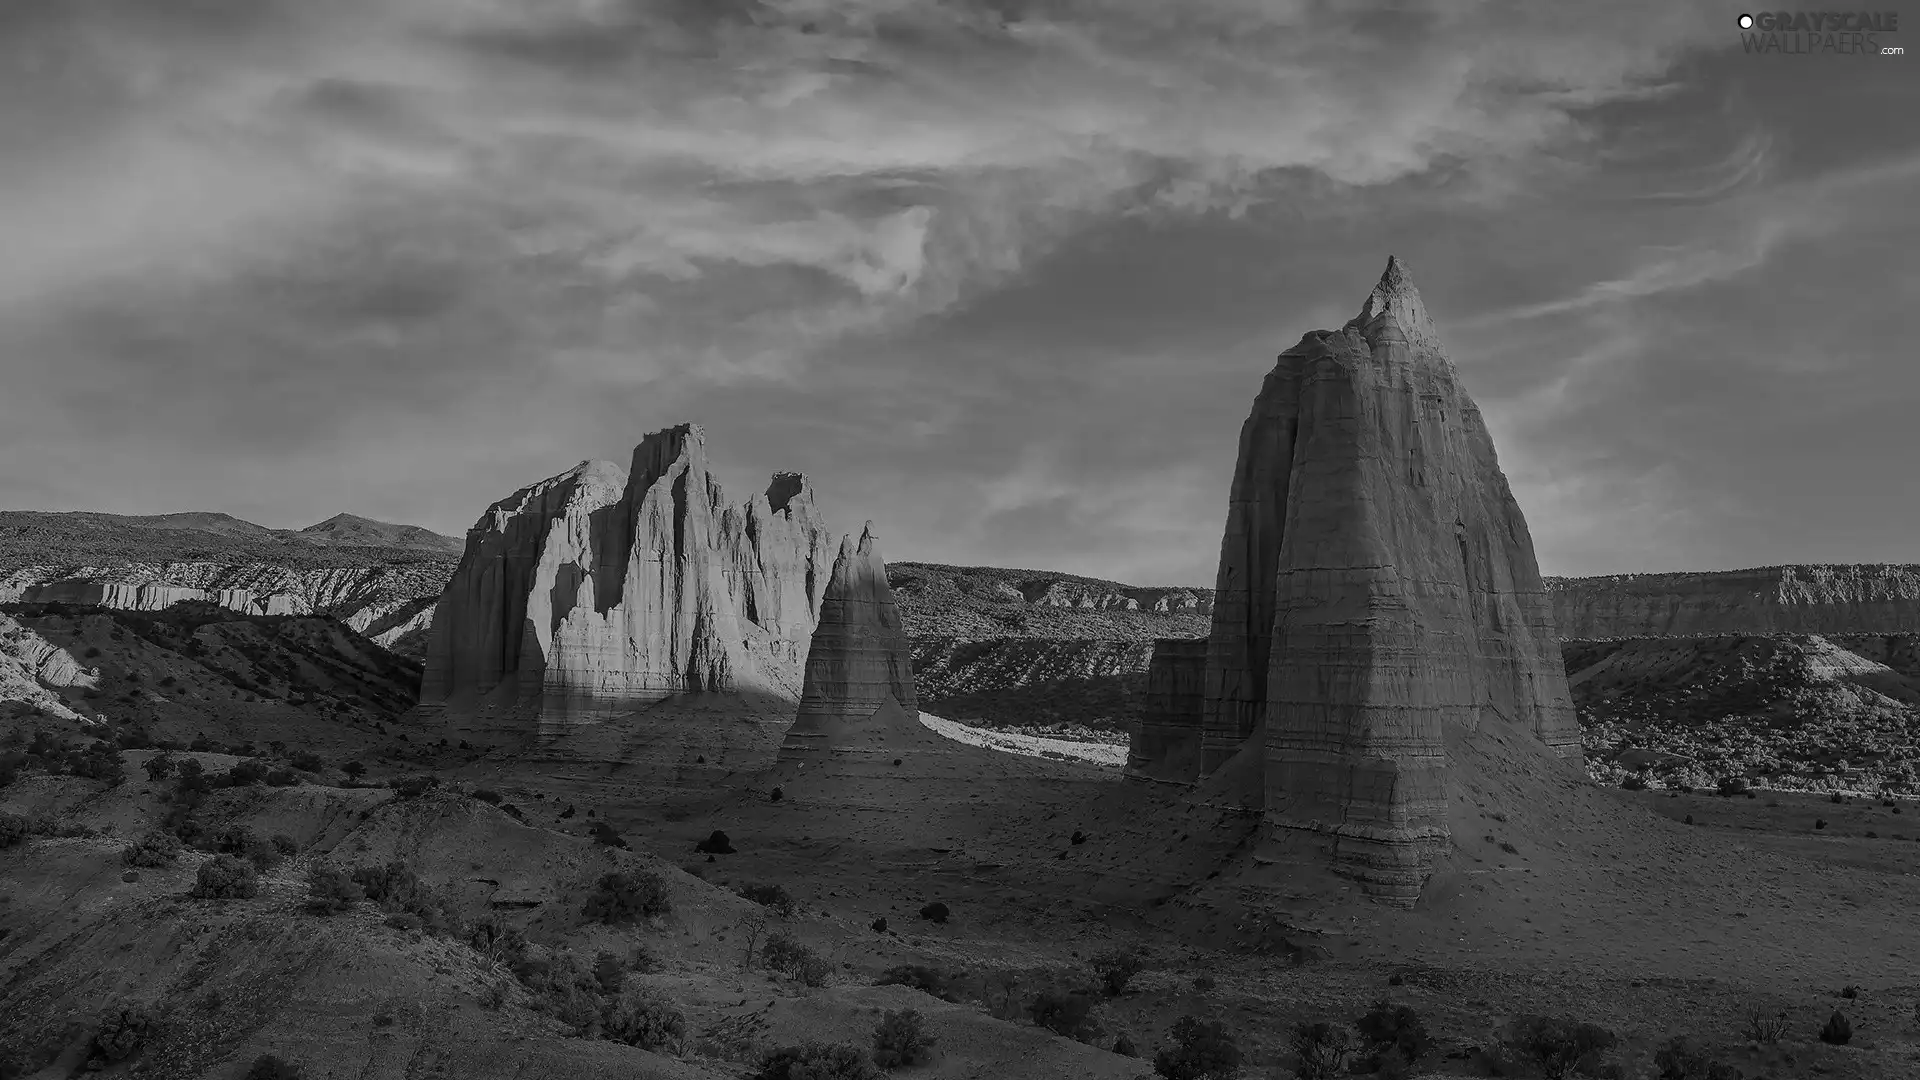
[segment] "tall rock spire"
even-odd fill
[[[1358,315],[1339,331],[1314,331],[1277,359],[1243,428],[1230,496],[1203,687],[1201,772],[1213,774],[1256,737],[1263,745],[1258,790],[1271,841],[1299,831],[1332,835],[1335,865],[1384,898],[1410,904],[1450,841],[1446,819],[1447,734],[1496,724],[1537,738],[1563,757],[1579,754],[1579,734],[1527,526],[1499,467],[1486,425],[1440,348],[1432,323],[1403,265],[1392,259]]]

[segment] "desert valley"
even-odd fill
[[[1405,267],[1393,259],[1350,322],[1302,336],[1258,386],[1221,502],[1219,568],[1212,586],[1138,586],[1056,572],[889,561],[887,522],[827,522],[814,499],[834,478],[780,472],[744,499],[718,485],[700,426],[656,417],[626,465],[590,460],[486,508],[463,541],[344,514],[304,531],[272,530],[220,514],[0,513],[0,1076],[702,1079],[1412,1077],[1902,1078],[1919,1075],[1920,566],[1840,565],[1545,579],[1491,437]]]

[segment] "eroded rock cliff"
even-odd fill
[[[1154,643],[1139,722],[1131,740],[1125,775],[1136,779],[1191,784],[1200,777],[1202,753],[1202,726],[1206,670],[1209,648],[1207,639],[1161,639]]]
[[[1392,260],[1358,316],[1338,331],[1313,331],[1278,358],[1243,428],[1222,548],[1204,694],[1202,772],[1217,770],[1257,731],[1263,731],[1262,798],[1270,842],[1297,846],[1297,832],[1322,837],[1335,865],[1382,898],[1410,904],[1447,844],[1447,735],[1492,725],[1527,734],[1563,757],[1579,753],[1579,734],[1528,529],[1501,470],[1481,415],[1440,348],[1432,323],[1402,265]]]
[[[1893,634],[1920,631],[1920,565],[1791,565],[1719,572],[1647,574],[1547,579],[1558,629],[1563,638],[1591,640],[1632,637],[1679,637],[1768,634]]]
[[[625,715],[680,694],[743,694],[797,701],[801,690],[801,665],[829,575],[831,548],[804,478],[784,472],[744,506],[733,506],[708,472],[703,431],[683,424],[649,435],[636,447],[629,471],[607,462],[588,462],[495,503],[470,531],[465,553],[435,612],[421,696],[423,715],[444,717],[451,729],[490,741],[565,734],[570,729]]]

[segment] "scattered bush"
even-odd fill
[[[1628,776],[1621,781],[1620,787],[1625,790],[1635,791],[1646,790],[1649,786],[1648,780],[1642,775],[1635,774]]]
[[[471,798],[493,805],[498,805],[504,800],[498,791],[482,788],[471,791]]]
[[[284,855],[275,843],[244,826],[235,825],[227,829],[216,838],[215,848],[218,853],[234,855],[246,859],[262,872],[273,869],[283,861]]]
[[[1128,1035],[1123,1033],[1116,1037],[1111,1050],[1114,1054],[1125,1057],[1137,1058],[1141,1056],[1138,1047]]]
[[[603,820],[596,820],[590,828],[590,835],[597,843],[625,850],[630,849],[628,841]]]
[[[386,926],[403,931],[417,931],[423,929],[424,923],[421,917],[410,912],[403,912],[391,913],[384,921]]]
[[[255,1059],[244,1080],[304,1080],[304,1071],[297,1065],[283,1060],[272,1054],[266,1054]]]
[[[1737,776],[1728,776],[1719,779],[1717,783],[1717,794],[1722,797],[1731,797],[1748,793],[1749,784],[1745,777]]]
[[[635,990],[621,995],[608,1002],[603,1014],[602,1026],[604,1037],[649,1051],[678,1052],[684,1045],[687,1027],[685,1015],[675,1005],[655,992]]]
[[[1850,1042],[1852,1033],[1851,1023],[1844,1014],[1836,1010],[1829,1018],[1819,1033],[1820,1041],[1833,1045],[1844,1045]]]
[[[154,830],[148,832],[124,849],[122,858],[125,864],[136,867],[160,867],[176,862],[182,846],[177,837],[164,831]]]
[[[612,996],[618,995],[623,987],[625,976],[624,966],[616,955],[608,951],[603,951],[597,954],[592,972],[601,994]]]
[[[260,763],[251,760],[237,762],[220,779],[220,786],[229,787],[243,787],[264,781],[268,770]]]
[[[937,923],[945,923],[950,915],[950,910],[944,903],[935,901],[924,905],[919,912],[919,918]]]
[[[1823,830],[1827,828],[1828,822],[1824,819],[1817,818],[1814,827],[1817,830]]]
[[[764,1055],[752,1080],[881,1080],[882,1073],[864,1049],[847,1043],[831,1044],[810,1041],[801,1045],[775,1049]]]
[[[775,884],[768,885],[742,885],[735,890],[738,895],[773,911],[783,917],[792,917],[796,911],[796,903],[781,885]]]
[[[166,753],[159,753],[151,756],[143,763],[142,768],[146,773],[151,781],[157,783],[163,781],[173,773],[176,763],[175,759]]]
[[[298,842],[286,834],[278,833],[271,836],[269,841],[275,850],[282,856],[290,857],[298,853],[300,849]]]
[[[416,798],[439,786],[439,777],[426,773],[419,773],[390,781],[390,786],[398,798]]]
[[[903,985],[923,992],[946,1001],[956,1001],[958,996],[949,989],[953,980],[948,973],[940,969],[917,964],[903,964],[887,969],[875,985]]]
[[[1339,1073],[1352,1049],[1351,1040],[1344,1029],[1323,1021],[1298,1024],[1290,1039],[1290,1046],[1299,1060],[1296,1070],[1299,1080],[1330,1080]]]
[[[1683,1036],[1676,1036],[1655,1052],[1653,1062],[1657,1072],[1657,1080],[1743,1080],[1740,1070],[1713,1059],[1705,1050]]]
[[[309,897],[307,908],[309,912],[320,915],[329,915],[350,910],[366,896],[363,886],[341,868],[328,864],[320,864],[311,868],[308,875]]]
[[[1433,1050],[1435,1044],[1424,1022],[1410,1006],[1393,1004],[1381,999],[1364,1015],[1355,1021],[1355,1027],[1368,1052],[1375,1072],[1384,1067],[1386,1059],[1396,1056],[1408,1064],[1415,1063]]]
[[[1769,1045],[1778,1043],[1784,1034],[1787,1024],[1788,1014],[1786,1010],[1769,1011],[1757,1003],[1750,1003],[1745,1009],[1745,1034],[1750,1041]]]
[[[1072,834],[1070,838],[1070,844],[1076,846],[1081,845],[1087,842],[1089,838],[1085,833],[1080,830],[1076,829]]]
[[[1216,988],[1217,982],[1213,977],[1206,975],[1195,976],[1193,984],[1195,990],[1203,993],[1212,991]]]
[[[123,1005],[110,1010],[93,1039],[93,1051],[100,1057],[109,1062],[123,1061],[137,1053],[153,1029],[153,1018],[142,1008],[132,1005]]]
[[[490,958],[516,964],[525,958],[527,944],[524,935],[517,929],[507,925],[496,916],[491,915],[473,923],[466,928],[464,939],[472,949]]]
[[[1850,1000],[1857,999],[1859,992],[1858,985],[1848,984],[1839,991],[1839,997]]]
[[[780,972],[797,974],[805,963],[817,955],[789,931],[781,930],[774,932],[768,936],[761,949],[761,958],[769,969]]]
[[[726,833],[716,829],[707,838],[696,845],[696,852],[710,854],[731,854],[735,852]]]
[[[293,768],[310,773],[319,773],[325,770],[324,761],[315,753],[311,751],[299,751],[291,755],[289,763]]]
[[[444,897],[422,882],[409,865],[397,860],[381,865],[364,865],[353,870],[353,880],[363,888],[368,899],[373,901],[389,914],[409,914],[419,917],[422,929],[435,936],[458,932],[457,921]]]
[[[607,923],[630,922],[640,918],[652,918],[670,913],[671,905],[665,882],[658,874],[648,871],[610,872],[600,878],[594,891],[585,902],[584,913],[588,918]]]
[[[1218,1021],[1203,1022],[1191,1016],[1184,1016],[1174,1024],[1172,1031],[1174,1046],[1160,1050],[1154,1058],[1154,1072],[1168,1080],[1228,1080],[1235,1075],[1242,1058],[1240,1050]]]
[[[932,1060],[934,1046],[937,1040],[926,1033],[922,1016],[917,1010],[908,1009],[897,1011],[888,1010],[873,1032],[873,1061],[879,1068],[889,1070],[900,1067],[920,1065]]]
[[[887,919],[883,916],[874,918],[869,927],[877,933],[886,933],[888,928]]]
[[[1027,1012],[1033,1023],[1058,1035],[1082,1041],[1087,1041],[1099,1034],[1099,1027],[1092,1017],[1093,1000],[1089,995],[1073,993],[1059,993],[1050,991],[1036,995],[1029,1003]]]
[[[775,786],[770,793],[770,801],[775,802],[781,801],[783,797],[783,792],[782,788]]]
[[[1618,1041],[1612,1033],[1596,1025],[1575,1023],[1568,1020],[1524,1015],[1512,1023],[1501,1041],[1515,1056],[1533,1064],[1547,1080],[1563,1080],[1576,1071],[1592,1073],[1600,1068],[1605,1055]]]
[[[1099,978],[1108,997],[1116,997],[1122,995],[1130,979],[1145,968],[1145,962],[1138,952],[1125,948],[1114,948],[1097,955],[1091,962],[1095,973]]]
[[[255,897],[258,891],[258,873],[253,864],[226,854],[221,854],[202,864],[197,873],[196,882],[188,895],[201,899],[243,899]]]

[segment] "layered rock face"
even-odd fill
[[[1920,565],[1801,565],[1717,572],[1645,574],[1547,580],[1559,631],[1565,639],[1717,636],[1783,633],[1804,634],[1894,634],[1920,631]]]
[[[684,425],[648,435],[635,450],[630,471],[606,462],[588,462],[495,503],[469,533],[465,555],[436,608],[422,689],[422,710],[444,714],[452,727],[486,737],[564,733],[573,727],[631,713],[677,693],[756,694],[794,700],[800,692],[800,666],[829,577],[831,547],[804,478],[784,472],[744,506],[732,506],[708,472],[703,431]]]
[[[798,712],[778,754],[782,764],[803,765],[834,754],[884,750],[886,731],[900,724],[917,724],[918,709],[911,667],[911,651],[869,521],[857,542],[844,537],[821,604],[806,661],[804,685]]]
[[[1220,769],[1257,730],[1264,740],[1260,788],[1271,840],[1295,830],[1331,836],[1334,864],[1386,899],[1411,903],[1448,842],[1446,811],[1447,732],[1495,724],[1529,734],[1562,756],[1579,752],[1579,734],[1529,531],[1502,473],[1481,415],[1439,347],[1432,323],[1400,263],[1393,260],[1358,316],[1340,330],[1312,332],[1277,359],[1243,427],[1220,563],[1202,706],[1202,774]]]
[[[1201,765],[1203,704],[1209,643],[1206,639],[1161,639],[1154,642],[1139,723],[1130,743],[1128,760],[1124,775],[1133,779],[1191,784],[1199,778]]]

